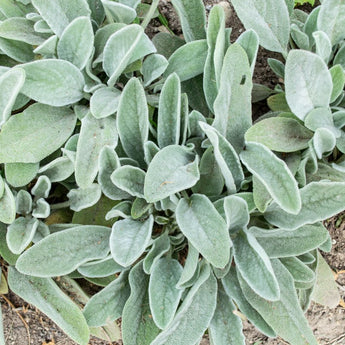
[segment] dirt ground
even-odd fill
[[[325,259],[334,271],[342,299],[341,305],[334,309],[330,309],[313,303],[306,315],[320,345],[345,345],[345,292],[345,213],[332,218],[325,223],[330,232],[333,242],[333,248],[330,254],[324,254]],[[67,337],[63,333],[54,323],[33,307],[29,305],[10,292],[5,299],[0,297],[3,314],[6,345],[77,345]],[[278,57],[260,48],[255,71],[254,82],[260,83],[272,88],[278,83],[276,76],[272,73],[266,62],[268,57]],[[281,339],[268,339],[255,330],[249,323],[245,322],[246,345],[280,345],[287,344]],[[169,26],[176,34],[181,34],[180,24],[169,0],[160,0],[160,12],[169,20]],[[233,28],[232,39],[233,41],[245,30],[231,8],[227,8],[230,14],[226,25]],[[159,21],[154,20],[147,33],[151,36],[164,29]],[[207,12],[216,3],[221,3],[227,7],[228,1],[212,0],[204,0]],[[268,108],[262,103],[253,107],[253,112],[257,116],[265,112]],[[112,343],[91,338],[90,345],[108,345]],[[201,344],[208,345],[209,343],[206,335]],[[123,345],[120,343],[113,343],[115,345]]]

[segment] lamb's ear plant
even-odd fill
[[[54,6],[43,0],[5,2],[0,5],[1,90],[6,90],[0,97],[1,130],[0,135],[0,254],[9,266],[7,279],[11,290],[49,316],[68,336],[81,345],[88,344],[90,333],[110,341],[120,337],[117,321],[120,317],[124,345],[197,345],[207,329],[212,345],[245,344],[240,315],[246,318],[268,337],[280,336],[292,345],[318,344],[304,316],[312,297],[317,295],[320,272],[330,273],[317,249],[330,250],[330,236],[321,221],[345,209],[345,174],[328,165],[323,157],[334,149],[335,126],[307,128],[302,124],[307,114],[319,111],[319,106],[327,107],[333,92],[332,74],[322,60],[314,53],[288,52],[290,16],[285,1],[272,1],[272,11],[283,8],[276,20],[282,31],[272,24],[271,32],[264,26],[245,32],[230,45],[230,30],[225,28],[224,12],[220,6],[213,6],[207,25],[202,0],[172,0],[180,16],[185,41],[167,33],[156,35],[153,44],[144,32],[136,12],[139,1],[57,1]],[[298,112],[268,118],[252,126],[252,76],[261,35],[274,39],[271,47],[287,55],[289,65],[301,61],[322,74],[322,83],[305,74],[294,76],[321,87],[310,92],[308,102],[301,104],[299,92],[290,91],[289,105]],[[90,297],[79,284],[82,279],[100,287],[99,292]],[[142,25],[155,13],[152,6]],[[320,171],[338,178],[320,178]],[[259,12],[264,7],[246,6]],[[21,25],[28,28],[23,35]]]
[[[268,63],[284,85],[279,85],[273,90],[265,89],[261,86],[254,86],[253,96],[257,100],[267,98],[267,103],[272,111],[262,116],[258,121],[246,134],[246,139],[264,144],[272,150],[281,153],[289,151],[302,162],[297,169],[296,177],[301,187],[311,181],[320,180],[343,181],[345,145],[344,116],[345,112],[344,103],[345,66],[344,55],[345,32],[340,24],[345,18],[344,13],[345,6],[340,1],[325,0],[308,14],[298,9],[293,9],[290,1],[276,1],[270,9],[270,13],[266,13],[263,7],[258,7],[254,15],[249,17],[245,10],[251,4],[250,0],[243,1],[232,0],[237,12],[247,28],[257,31],[262,45],[269,50],[282,53],[282,60],[269,59]],[[271,24],[273,18],[279,19],[279,26]],[[269,43],[266,39],[269,35],[274,38]]]

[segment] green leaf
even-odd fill
[[[310,49],[310,43],[308,35],[302,31],[302,30],[297,24],[293,23],[292,22],[290,29],[291,32],[290,33],[292,38],[294,42],[298,48],[306,50]]]
[[[32,198],[30,193],[25,190],[21,189],[23,190],[19,190],[16,196],[16,213],[23,215],[26,215],[30,213],[32,209],[32,202],[33,204]]]
[[[204,138],[204,133],[199,122],[207,123],[205,117],[198,111],[194,110],[189,114],[188,119],[188,136],[191,137],[197,137]]]
[[[0,37],[0,49],[9,57],[12,62],[10,65],[12,66],[13,62],[13,60],[24,63],[27,62],[32,61],[34,58],[33,49],[32,51],[32,46],[26,43],[18,41],[6,39]]]
[[[93,116],[98,119],[102,118],[107,117],[115,113],[118,109],[121,93],[119,90],[111,87],[104,87],[97,89],[91,97],[90,102],[90,110]]]
[[[85,264],[78,267],[77,271],[84,276],[90,278],[103,278],[124,271],[124,267],[121,266],[115,262],[111,256],[106,257],[106,258],[96,261],[89,262]]]
[[[64,30],[57,45],[57,54],[59,59],[66,60],[72,63],[81,70],[85,67],[92,53],[93,49],[94,38],[92,26],[91,21],[89,17],[78,17],[71,22]]]
[[[290,33],[290,23],[288,9],[284,0],[232,0],[232,3],[239,17],[247,30],[252,29],[257,33],[260,39],[260,45],[269,50],[286,54]]]
[[[324,153],[325,154],[329,154],[335,148],[336,144],[336,139],[334,135],[331,131],[326,128],[318,128],[315,132],[313,139],[313,146],[315,150],[316,156],[320,159],[322,159]]]
[[[205,63],[207,54],[207,44],[206,40],[198,40],[196,41],[188,42],[181,47],[176,50],[170,57],[168,61],[169,63],[167,68],[164,73],[164,76],[168,76],[173,73],[176,73],[179,78],[180,78],[181,82],[192,78],[198,75],[203,73]]]
[[[47,198],[49,194],[51,187],[51,182],[47,176],[41,175],[37,180],[35,184],[32,188],[30,193],[38,198]]]
[[[173,320],[176,311],[180,301],[183,290],[176,287],[176,285],[181,275],[182,267],[178,261],[167,257],[163,257],[157,261],[152,268],[149,284],[149,301],[153,319],[156,325],[161,329],[165,329],[169,323]]]
[[[249,222],[250,218],[249,214],[248,205],[246,201],[238,196],[232,195],[233,196],[228,196],[223,199],[223,207],[227,223],[230,233],[234,233],[246,228]]]
[[[111,180],[117,187],[131,195],[141,198],[144,198],[144,190],[145,172],[139,168],[128,165],[126,165],[115,170],[111,176]]]
[[[216,160],[214,151],[215,151],[213,147],[209,147],[204,153],[201,159],[200,164],[200,179],[196,185],[192,189],[193,193],[204,194],[208,196],[218,196],[222,193],[224,185],[224,181],[222,173]]]
[[[7,231],[7,227],[4,223],[0,223],[0,255],[8,264],[13,266],[16,262],[19,255],[14,255],[16,254],[12,253],[8,247],[6,239]]]
[[[268,301],[255,294],[240,275],[239,278],[242,290],[244,294],[253,307],[261,314],[266,321],[274,330],[281,337],[292,345],[306,345],[304,344],[314,345],[318,344],[299,305],[298,297],[295,290],[293,278],[292,277],[284,266],[277,260],[273,260],[272,263],[278,281],[281,294],[280,300],[274,302]]]
[[[265,186],[263,184],[257,177],[253,176],[252,180],[253,186],[253,196],[254,202],[258,210],[262,213],[264,213],[272,200],[272,198],[270,194],[267,190]]]
[[[125,218],[129,218],[130,216],[131,211],[132,203],[131,201],[123,201],[121,202],[120,202],[109,211],[106,215],[106,220],[108,220],[112,218],[116,218],[120,217]]]
[[[253,235],[249,232],[242,231],[238,233],[237,237],[233,239],[234,245],[234,259],[238,270],[243,278],[253,290],[257,294],[263,298],[270,301],[275,301],[279,300],[280,294],[278,283],[276,278],[269,258],[264,250]]]
[[[210,111],[207,104],[204,93],[203,86],[203,75],[199,75],[182,83],[181,88],[182,92],[186,93],[188,97],[190,107],[194,110],[196,110],[207,116],[209,115]]]
[[[12,186],[16,188],[25,186],[31,182],[36,176],[39,170],[39,163],[5,163],[5,171],[6,181]]]
[[[109,251],[109,240],[111,229],[106,227],[90,225],[91,226],[76,226],[69,229],[57,232],[50,235],[40,241],[23,253],[19,258],[17,262],[16,267],[21,273],[38,277],[50,277],[64,275],[71,273],[79,266],[88,261],[98,259],[104,258]],[[59,242],[59,246],[55,245]]]
[[[6,182],[4,184],[4,192],[1,198],[0,199],[0,221],[1,223],[10,224],[15,220],[16,214],[16,210],[15,199],[12,192],[8,186]]]
[[[117,116],[117,126],[122,146],[127,155],[138,162],[142,166],[146,166],[144,159],[144,143],[148,140],[149,126],[149,119],[147,103],[143,86],[137,78],[132,78],[126,85],[121,95]]]
[[[304,264],[309,265],[315,262],[316,260],[314,256],[310,253],[309,252],[298,256],[298,259],[302,261]]]
[[[215,158],[217,162],[225,180],[225,183],[230,194],[235,193],[237,189],[239,189],[244,178],[242,167],[238,156],[235,150],[225,137],[220,134],[217,130],[210,126],[205,123],[199,121],[199,125],[206,134],[212,145],[214,149]]]
[[[153,340],[160,331],[153,321],[149,305],[148,289],[149,281],[149,276],[144,273],[142,266],[142,260],[130,270],[129,279],[131,293],[124,307],[122,315],[122,338],[125,345],[150,345]]]
[[[297,121],[291,118],[277,117],[271,117],[258,122],[251,127],[245,134],[245,140],[260,143],[266,146],[273,151],[282,152],[293,152],[308,148],[308,143],[314,134]]]
[[[36,231],[38,224],[38,220],[34,218],[29,218],[19,217],[8,227],[6,239],[9,249],[15,254],[21,254],[30,243],[32,240]]]
[[[230,248],[232,244],[229,235],[226,224],[209,199],[205,195],[194,194],[189,200],[181,199],[178,204],[176,211],[176,219],[180,229],[197,250],[213,265],[218,268],[222,268],[228,263],[230,256]]]
[[[212,7],[209,17],[207,29],[207,43],[208,47],[207,56],[204,66],[204,74],[203,83],[206,100],[209,108],[213,111],[213,104],[217,96],[220,82],[221,73],[225,51],[225,17],[223,7],[216,5]]]
[[[13,3],[15,2],[12,0],[5,0],[1,2],[1,4],[0,11],[3,16],[8,18],[11,17],[20,17],[25,16],[25,13],[24,8],[17,3]]]
[[[13,107],[25,80],[25,73],[22,69],[18,68],[19,69],[12,69],[0,76],[0,87],[2,91],[0,95],[0,128],[8,120],[11,114]]]
[[[151,248],[148,252],[144,260],[143,261],[143,268],[146,274],[151,274],[153,268],[155,264],[164,254],[168,252],[171,246],[170,243],[169,237],[167,233],[165,233],[154,240]]]
[[[147,57],[144,61],[141,70],[142,75],[143,73],[144,85],[145,87],[149,85],[155,80],[162,75],[168,66],[169,64],[167,60],[163,55],[157,54],[152,54]]]
[[[117,31],[111,35],[106,44],[104,48],[103,68],[109,78],[108,83],[109,86],[113,86],[121,74],[129,64],[135,50],[140,41],[143,34],[143,30],[139,25],[133,24],[125,27]]]
[[[34,163],[38,162],[60,148],[63,144],[70,136],[74,129],[76,121],[75,115],[68,108],[56,108],[37,103],[32,105],[23,112],[11,117],[2,128],[0,135],[0,147],[2,147],[0,154],[0,163]]]
[[[67,157],[59,157],[57,158],[46,165],[42,167],[38,170],[38,173],[47,176],[52,183],[54,182],[58,182],[62,181],[66,179],[72,175],[74,171],[74,165],[72,161]]]
[[[103,54],[104,48],[107,42],[111,35],[122,28],[123,28],[127,25],[120,23],[111,23],[109,24],[104,26],[98,29],[96,33],[95,34],[94,42],[95,48],[95,53],[94,55],[96,58],[93,63],[95,64],[103,61]],[[103,7],[102,4],[100,7],[104,8]]]
[[[48,56],[51,56],[55,54],[58,40],[58,36],[54,35],[50,37],[40,45],[33,50],[34,53],[37,54]]]
[[[248,142],[244,151],[241,152],[240,157],[243,163],[247,168],[266,188],[278,205],[285,211],[291,214],[297,214],[301,208],[301,199],[297,183],[284,161],[281,160],[262,144],[252,142]]]
[[[272,224],[284,229],[293,230],[306,224],[312,223],[332,217],[343,210],[345,201],[345,183],[341,182],[331,182],[321,181],[319,182],[313,182],[305,186],[300,191],[302,202],[302,207],[299,213],[295,215],[290,214],[282,210],[275,205],[269,208],[265,214],[265,218]]]
[[[5,189],[4,179],[0,176],[0,199],[3,197]]]
[[[310,40],[311,44],[313,40],[313,33],[317,31],[318,31],[317,22],[318,17],[321,7],[322,6],[318,6],[314,8],[309,15],[304,25],[304,31],[308,36]]]
[[[101,0],[87,0],[89,7],[91,11],[91,18],[96,21],[99,26],[102,24],[105,18],[104,8],[103,7],[101,3]]]
[[[327,35],[324,31],[317,31],[312,34],[315,41],[315,49],[317,54],[327,63],[329,62],[330,57],[332,53],[332,45]]]
[[[177,50],[177,49],[185,44],[185,41],[177,36],[166,32],[159,32],[154,36],[152,40],[154,44],[157,49],[157,53],[158,53],[162,55],[167,59],[173,54],[173,52]]]
[[[309,283],[313,283],[314,284],[315,279],[315,275],[312,269],[305,265],[302,261],[295,257],[290,257],[286,258],[281,258],[280,260],[282,264],[286,267],[292,276],[295,282]]]
[[[178,76],[174,73],[168,77],[163,86],[161,94],[159,100],[158,117],[157,136],[157,141],[160,148],[179,143],[180,135],[181,111],[181,89],[180,80]]]
[[[229,298],[235,301],[236,304],[240,310],[257,329],[264,334],[270,337],[276,337],[275,333],[258,312],[258,311],[253,308],[246,298],[243,293],[237,276],[237,272],[236,267],[232,266],[229,272],[221,281],[225,291]]]
[[[345,7],[344,3],[340,0],[329,0],[324,2],[321,7],[317,20],[317,25],[318,29],[326,33],[331,41],[333,46],[340,42],[345,37],[344,33],[341,29],[345,22]]]
[[[89,186],[84,188],[72,189],[68,192],[67,196],[70,202],[70,209],[77,212],[90,207],[96,204],[100,200],[102,192],[101,191],[101,187],[96,183],[94,183]]]
[[[338,97],[342,94],[344,88],[345,82],[345,76],[344,71],[341,65],[335,65],[330,68],[330,73],[332,78],[333,86],[330,103],[335,102]]]
[[[48,202],[45,199],[41,198],[36,201],[36,205],[33,209],[32,212],[32,216],[36,218],[45,218],[49,217],[50,213],[50,206]]]
[[[251,98],[252,84],[251,68],[246,53],[239,43],[234,43],[228,49],[224,59],[221,75],[219,92],[214,104],[215,119],[213,125],[232,145],[238,153],[244,148],[244,134],[249,129],[252,124]]]
[[[316,132],[318,128],[319,129],[326,129],[330,131],[334,134],[334,136],[338,138],[341,134],[341,133],[337,127],[336,129],[333,119],[333,115],[330,109],[328,108],[316,108],[308,113],[304,120],[304,125],[308,128],[314,132]]]
[[[187,42],[193,41],[205,38],[206,17],[205,10],[202,0],[172,0],[172,3],[176,10],[179,16],[181,23],[183,33],[184,37]]]
[[[229,297],[225,293],[222,289],[218,288],[217,299],[217,306],[214,314],[208,329],[209,330],[210,342],[217,345],[245,345],[245,338],[243,334],[242,329],[243,328],[241,319],[236,315],[234,313],[237,309]]]
[[[198,166],[198,157],[191,153],[189,149],[175,145],[171,145],[164,148],[157,153],[152,160],[148,168],[145,179],[144,190],[145,199],[149,202],[155,202],[163,199],[180,191],[190,188],[196,184],[200,177]]]
[[[25,82],[21,90],[22,93],[31,98],[41,103],[59,107],[78,102],[83,96],[83,88],[85,83],[84,78],[80,71],[74,65],[67,61],[56,59],[47,59],[45,60],[40,60],[21,65],[20,68],[24,69],[26,76]]]
[[[122,314],[123,308],[130,294],[130,288],[128,282],[128,271],[123,271],[121,275],[99,292],[93,296],[87,303],[84,308],[83,313],[88,325],[91,327],[97,327],[106,325],[108,321],[113,321],[119,318]]]
[[[287,103],[292,111],[299,119],[303,120],[308,113],[315,108],[320,107],[328,108],[330,101],[333,87],[332,78],[327,66],[321,57],[313,53],[302,50],[291,50],[287,58],[285,70],[285,86]]]
[[[44,37],[35,32],[33,22],[27,19],[18,17],[13,17],[5,20],[0,23],[0,37],[13,40],[24,42],[28,44],[35,45],[39,45],[46,41]]]
[[[32,277],[20,273],[13,267],[9,267],[8,282],[12,291],[25,300],[39,309],[58,325],[69,337],[81,345],[87,345],[89,340],[89,329],[85,319],[78,306],[65,294],[64,294],[52,279],[48,279]]]
[[[198,342],[204,333],[212,318],[216,307],[217,297],[217,282],[212,272],[206,280],[201,274],[199,280],[189,291],[172,322],[171,322],[169,327],[159,334],[151,344],[152,345],[173,345],[177,344],[184,345],[194,344]]]
[[[105,217],[107,213],[113,206],[117,204],[117,201],[113,201],[102,195],[99,201],[93,206],[74,213],[72,220],[72,223],[76,224],[87,225],[99,225],[111,227],[114,222],[105,220]]]
[[[345,47],[343,46],[341,46],[337,52],[335,56],[333,61],[333,65],[335,65],[340,64],[344,69],[345,67]]]
[[[272,58],[268,58],[267,60],[268,64],[272,70],[278,77],[283,78],[284,78],[285,72],[285,67],[284,63],[279,60]]]
[[[312,298],[315,302],[330,308],[336,308],[341,298],[338,289],[337,285],[335,281],[334,274],[327,263],[318,251],[318,263],[316,272],[317,278],[316,284],[314,290],[312,294]]]
[[[145,222],[130,219],[118,220],[113,226],[110,241],[110,245],[111,253],[115,261],[124,267],[132,265],[143,253],[150,242],[154,221],[152,214]]]
[[[115,200],[121,200],[130,198],[129,194],[116,187],[111,180],[111,175],[116,169],[120,167],[120,162],[118,157],[114,149],[108,146],[104,146],[101,150],[99,157],[99,165],[98,182],[102,189],[103,194],[110,199]]]
[[[268,97],[267,100],[267,104],[272,111],[275,112],[291,112],[286,100],[286,96],[284,92],[280,92],[280,93],[275,94]]]
[[[144,145],[144,150],[145,160],[147,164],[150,164],[153,158],[159,151],[159,148],[154,142],[147,140]]]
[[[60,37],[64,30],[68,25],[74,19],[81,16],[89,16],[91,12],[88,5],[87,1],[83,0],[77,0],[72,2],[68,0],[60,0],[56,1],[52,4],[47,2],[44,0],[32,0],[32,3],[46,22],[48,23],[49,27],[53,30],[55,34]]]
[[[197,273],[199,273],[198,268],[199,257],[199,253],[193,245],[188,240],[188,253],[181,276],[179,280],[176,285],[177,288],[182,288],[189,284],[190,282],[196,274]]]
[[[106,0],[101,0],[107,16],[108,20],[110,16],[110,21],[114,20],[113,21],[121,23],[130,24],[136,17],[136,11],[132,8],[124,4],[112,1]]]
[[[186,93],[182,93],[181,96],[181,111],[180,140],[181,145],[186,145],[186,143],[188,135],[188,125],[189,109],[189,105],[188,96]]]
[[[258,52],[259,48],[259,38],[256,32],[255,31],[250,29],[251,30],[247,30],[240,35],[236,42],[239,43],[246,52],[251,66],[251,71],[253,75],[254,71]]]
[[[116,126],[116,119],[113,117],[109,117],[101,119],[95,119],[89,112],[81,121],[81,129],[78,141],[75,168],[75,178],[79,187],[86,188],[92,184],[97,175],[98,169],[98,158],[103,147],[108,146],[115,148],[117,144],[118,136]]]
[[[312,225],[305,225],[293,231],[289,231],[280,229],[274,229],[268,230],[255,227],[250,228],[249,230],[255,237],[259,243],[263,248],[269,257],[273,258],[290,257],[306,253],[320,246],[327,239],[328,233],[324,226],[320,222]]]
[[[133,203],[132,206],[131,211],[131,215],[133,219],[138,219],[142,217],[152,208],[152,204],[147,203],[145,199],[141,198],[136,198]]]

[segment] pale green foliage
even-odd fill
[[[339,0],[326,0],[309,15],[294,8],[294,0],[232,0],[233,5],[247,30],[234,42],[221,5],[213,6],[207,22],[202,0],[171,0],[181,20],[183,38],[160,32],[151,41],[144,29],[152,16],[157,16],[157,1],[145,6],[138,0],[4,0],[0,5],[0,256],[9,266],[9,288],[45,313],[79,344],[87,345],[90,334],[116,341],[120,335],[117,320],[122,319],[123,345],[196,345],[207,329],[212,345],[245,345],[241,313],[267,337],[281,336],[292,345],[317,344],[303,314],[312,299],[334,307],[339,299],[330,270],[317,251],[331,249],[331,239],[322,221],[345,209],[345,113],[344,106],[345,62],[344,3]],[[282,59],[270,59],[269,64],[282,83],[273,90],[252,82],[259,45],[282,54]],[[252,122],[252,102],[266,99],[272,111]],[[100,286],[100,291],[89,298],[76,281],[78,277]]]
[[[44,278],[30,277],[19,272],[12,266],[9,271],[9,283],[13,291],[24,298],[30,303],[36,306],[52,319],[74,340],[83,345],[88,344],[89,336],[89,329],[85,319],[82,313],[78,307],[67,295],[63,293],[51,278]]]

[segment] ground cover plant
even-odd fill
[[[330,274],[326,289],[338,294],[329,270],[318,250],[330,250],[331,240],[321,221],[345,209],[344,146],[344,111],[342,107],[344,82],[342,50],[345,33],[341,28],[342,14],[334,21],[334,12],[344,13],[342,1],[326,0],[309,15],[294,8],[294,1],[273,1],[233,0],[234,8],[248,30],[230,44],[231,29],[225,27],[225,16],[221,6],[213,6],[206,24],[205,8],[200,0],[172,0],[181,20],[184,39],[165,33],[158,34],[150,41],[143,29],[156,13],[157,0],[150,6],[134,1],[60,0],[52,4],[42,0],[0,1],[0,126],[0,253],[8,269],[0,282],[51,317],[76,343],[87,344],[90,334],[115,341],[120,335],[116,320],[122,318],[122,338],[125,345],[150,344],[196,345],[207,330],[212,344],[245,344],[241,317],[245,317],[263,333],[271,337],[279,336],[293,345],[318,344],[303,315],[312,299],[318,301],[323,290],[317,280]],[[271,66],[285,83],[273,90],[251,83],[259,44],[281,54],[286,63],[270,59]],[[252,124],[252,102],[267,98],[272,111]],[[99,286],[99,292],[90,296],[82,287],[85,280]]]

